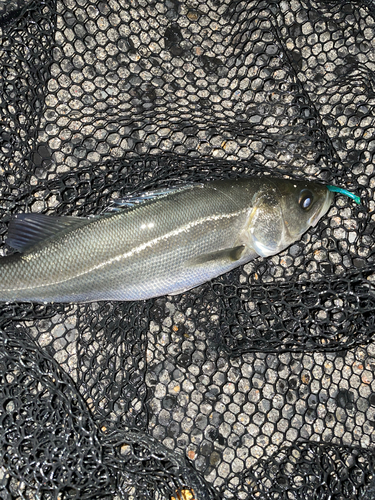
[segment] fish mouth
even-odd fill
[[[310,226],[315,227],[321,218],[329,209],[332,203],[335,194],[327,189],[327,191],[325,199],[320,210],[309,219]]]

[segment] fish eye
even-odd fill
[[[311,191],[307,190],[304,190],[300,192],[299,200],[299,204],[302,209],[306,211],[310,208],[313,202],[313,195]]]

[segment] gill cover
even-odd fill
[[[257,196],[249,220],[249,244],[256,252],[260,256],[268,257],[279,252],[285,229],[282,210],[280,203],[280,197],[275,189],[269,188],[269,190],[263,192]]]

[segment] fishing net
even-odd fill
[[[107,0],[0,1],[0,191],[2,256],[12,251],[5,244],[9,219],[18,212],[87,216],[101,213],[115,199],[125,195],[186,182],[269,174],[308,179],[342,186],[361,196],[361,206],[338,194],[328,214],[289,249],[269,259],[261,258],[182,295],[129,303],[43,304],[0,304],[0,499],[166,499],[170,500],[235,499],[375,499],[375,377],[375,301],[374,204],[375,4],[371,1],[259,0]]]

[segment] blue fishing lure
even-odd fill
[[[358,204],[360,204],[360,197],[352,193],[345,189],[335,186],[331,185],[327,185],[328,190],[332,192],[336,192],[347,196],[352,199]]]

